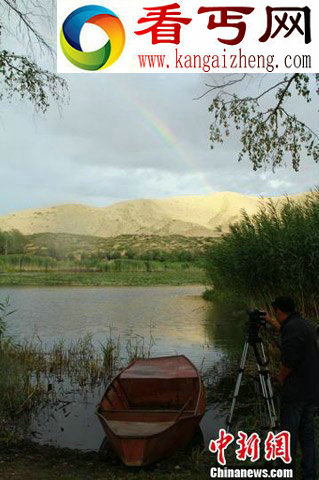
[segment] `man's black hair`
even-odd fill
[[[285,313],[291,313],[295,312],[295,304],[294,299],[288,296],[280,296],[275,299],[271,304],[274,309],[276,308],[280,310]]]

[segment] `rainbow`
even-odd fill
[[[129,92],[116,81],[116,87],[120,92],[125,101],[133,105],[135,109],[139,112],[144,121],[145,126],[155,139],[168,150],[172,160],[180,162],[185,167],[185,163],[188,169],[196,174],[200,178],[203,190],[203,194],[210,194],[214,192],[213,187],[203,173],[199,169],[193,157],[171,129],[170,130],[163,120],[150,109],[141,104],[138,100],[133,97],[131,89]]]

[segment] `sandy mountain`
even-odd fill
[[[256,213],[260,206],[269,199],[228,192],[201,196],[184,196],[155,200],[147,199],[122,202],[106,207],[99,208],[80,205],[63,205],[46,208],[30,209],[0,217],[0,229],[5,230],[17,229],[24,234],[28,234],[48,232],[57,233],[68,233],[106,237],[111,237],[123,234],[142,234],[198,236],[217,236],[220,231],[227,232],[229,224],[239,220],[243,209],[250,215]],[[284,197],[272,197],[273,201],[280,204]],[[294,195],[295,200],[303,197],[301,195]]]

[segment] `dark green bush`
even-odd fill
[[[273,201],[269,201],[266,207],[262,207],[257,214],[251,217],[244,213],[240,222],[231,226],[229,234],[224,235],[222,239],[211,247],[207,256],[207,271],[212,283],[215,295],[224,295],[229,291],[247,302],[267,306],[273,297],[282,294],[288,294],[294,296],[300,310],[309,315],[318,317],[319,296],[319,193],[316,189],[302,201],[293,201],[288,198],[280,205],[276,205]]]

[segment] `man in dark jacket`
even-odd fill
[[[319,355],[315,329],[295,311],[295,305],[293,299],[289,297],[278,297],[272,304],[276,318],[274,319],[267,315],[266,319],[281,335],[281,366],[278,378],[282,387],[280,425],[281,429],[291,433],[291,454],[294,466],[298,442],[299,439],[302,452],[302,480],[316,480],[315,438],[313,418],[315,409],[319,401]]]

